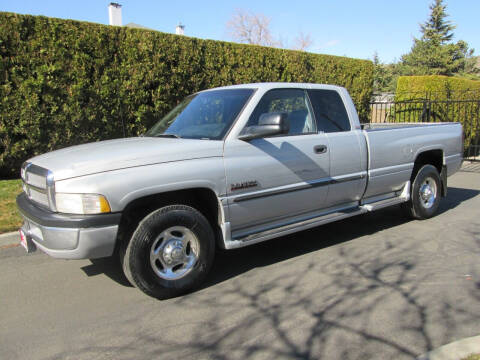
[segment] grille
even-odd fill
[[[51,174],[48,170],[30,163],[26,163],[22,168],[21,175],[23,183],[23,189],[28,198],[32,201],[44,207],[48,208],[52,208],[50,199],[52,198],[50,194],[53,194],[53,184],[49,185],[47,179],[50,173]]]

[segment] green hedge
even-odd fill
[[[434,75],[432,76],[403,76],[398,78],[394,109],[391,116],[398,122],[421,121],[448,122],[460,122],[464,130],[464,147],[466,156],[477,155],[479,150],[475,144],[480,144],[480,81],[476,81],[452,77]]]
[[[467,100],[480,100],[480,81],[469,80],[460,78],[437,75],[429,76],[402,76],[398,78],[395,100],[399,101],[419,99],[446,100]]]
[[[349,90],[362,118],[368,117],[373,80],[373,66],[370,61],[192,38],[139,29],[115,27],[83,22],[0,12],[0,178],[17,176],[21,162],[33,155],[75,144],[140,134],[160,118],[185,96],[203,89],[232,84],[272,81],[328,83],[341,85]]]

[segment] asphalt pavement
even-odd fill
[[[162,301],[150,298],[129,285],[114,259],[70,261],[53,259],[39,252],[27,256],[21,247],[5,247],[0,250],[0,359],[294,359],[411,359],[450,342],[480,334],[480,173],[460,172],[449,179],[448,197],[443,199],[437,216],[427,221],[412,221],[404,218],[398,206],[364,215],[242,249],[219,253],[212,272],[203,288],[183,297]]]

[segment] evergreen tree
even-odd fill
[[[435,2],[429,6],[431,11],[429,19],[425,23],[420,25],[420,28],[423,35],[421,40],[428,41],[432,41],[437,42],[440,44],[444,44],[452,40],[454,34],[451,32],[456,28],[451,22],[446,20],[447,15],[446,10],[446,5],[443,4],[443,0],[435,0]]]
[[[454,35],[452,31],[455,27],[451,22],[446,20],[447,15],[446,11],[446,5],[443,4],[443,0],[435,0],[430,7],[431,11],[429,19],[425,23],[420,25],[420,30],[423,34],[420,39],[414,38],[414,43],[410,52],[402,56],[399,66],[400,72],[404,75],[452,75],[464,71],[466,60],[473,55],[473,49],[469,49],[467,43],[461,40],[456,43],[450,42]]]
[[[396,78],[394,75],[393,69],[394,65],[390,64],[391,65],[384,64],[381,62],[377,52],[375,51],[373,56],[374,72],[374,80],[373,89],[375,94],[386,92],[394,92],[396,85]]]

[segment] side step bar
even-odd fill
[[[244,236],[225,241],[225,249],[231,249],[238,248],[265,241],[278,237],[287,235],[296,232],[301,231],[350,217],[364,213],[373,211],[408,201],[410,198],[410,181],[408,181],[399,196],[361,205],[332,213],[331,213],[297,222],[288,224],[282,226],[248,234]]]
[[[384,200],[369,204],[361,205],[360,208],[362,208],[368,211],[368,212],[377,210],[394,205],[407,201],[408,201],[408,198],[406,199],[400,196],[393,198]]]

